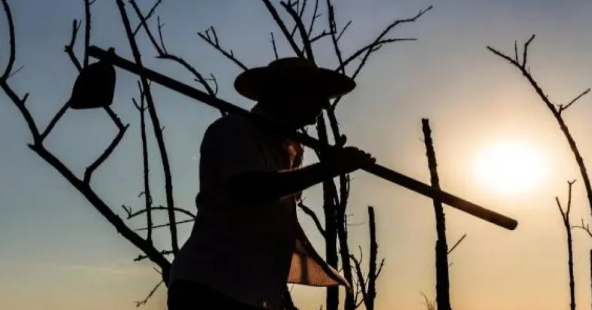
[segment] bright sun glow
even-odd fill
[[[542,153],[522,143],[500,143],[483,148],[474,162],[474,172],[479,181],[486,187],[501,194],[512,194],[521,193],[532,190],[539,186],[543,177],[546,172],[546,165],[544,157]]]

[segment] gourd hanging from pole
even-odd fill
[[[79,110],[86,109],[102,108],[110,106],[113,102],[116,80],[116,72],[111,60],[111,56],[115,55],[114,47],[107,50],[108,56],[94,63],[82,68],[74,84],[71,96],[68,102],[70,108]]]

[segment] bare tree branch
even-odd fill
[[[267,9],[284,35],[285,38],[288,42],[297,56],[301,58],[305,58],[304,55],[294,40],[280,16],[274,6],[272,5],[270,0],[262,0]]]
[[[145,22],[149,20],[154,14],[157,8],[162,2],[162,0],[157,0],[148,13],[143,19],[133,32],[134,36],[139,32],[142,27],[146,27],[145,24]],[[134,5],[131,0],[130,3],[130,4]],[[142,15],[141,13],[138,15]]]
[[[151,229],[155,229],[168,227],[173,226],[171,223],[167,223],[165,224],[155,225],[151,226],[150,230]],[[193,219],[187,219],[189,220],[184,220],[175,222],[174,225],[184,224],[196,221]],[[144,228],[135,229],[135,231],[141,231],[150,229],[148,227],[144,227]]]
[[[204,31],[202,34],[198,32],[198,36],[221,53],[223,55],[234,63],[238,66],[244,70],[248,70],[248,67],[244,63],[237,59],[232,50],[226,51],[220,44],[214,27],[212,26]]]
[[[83,67],[84,67],[88,66],[89,62],[89,60],[88,49],[90,45],[91,23],[91,14],[90,9],[91,1],[89,0],[83,0],[84,4],[85,16],[85,27],[84,48],[84,56]]]
[[[577,101],[589,93],[591,89],[589,88],[588,88],[573,99],[567,104],[565,106],[561,104],[560,105],[559,104],[557,109],[559,114],[560,114],[566,110],[571,106]]]
[[[84,174],[84,182],[89,184],[91,179],[92,175],[100,165],[104,163],[109,156],[110,156],[121,141],[129,126],[129,124],[123,125],[116,114],[107,106],[105,109],[113,121],[119,129],[119,132],[109,145],[103,152],[92,164],[88,166]]]
[[[467,234],[463,234],[463,235],[459,240],[455,242],[453,246],[448,250],[447,254],[450,255],[462,242],[465,238],[466,238]]]
[[[33,137],[34,143],[40,143],[41,140],[38,128],[34,120],[25,105],[29,95],[27,92],[21,99],[9,85],[7,79],[10,75],[14,63],[16,58],[16,44],[14,24],[10,7],[7,0],[1,0],[8,24],[9,32],[10,53],[8,63],[5,70],[0,78],[0,87],[15,105],[21,113],[27,124]]]
[[[305,205],[301,201],[298,205],[299,208],[312,219],[321,235],[325,237],[325,230],[322,225],[318,217],[314,211]]]
[[[575,293],[575,280],[574,276],[573,253],[573,243],[571,227],[570,219],[570,215],[572,202],[572,187],[575,182],[575,180],[571,181],[568,181],[568,199],[566,208],[563,208],[558,197],[555,197],[556,203],[560,213],[566,232],[568,259],[569,288],[570,294],[570,310],[576,310]]]
[[[563,107],[556,108],[557,105],[552,103],[551,101],[533,77],[527,67],[528,48],[536,36],[533,34],[530,38],[524,45],[522,62],[520,61],[516,55],[514,59],[489,46],[486,48],[492,52],[492,53],[506,60],[522,73],[523,75],[534,89],[542,101],[553,115],[566,139],[577,163],[583,180],[587,195],[589,207],[592,213],[592,185],[587,170],[586,166],[575,141],[561,114],[561,112],[568,107]],[[589,92],[585,91],[567,105],[569,106]]]
[[[352,61],[361,55],[365,53],[363,57],[362,62],[363,63],[367,60],[371,53],[375,51],[376,48],[383,44],[388,43],[400,41],[412,41],[417,39],[412,38],[390,39],[384,39],[385,36],[398,25],[408,23],[414,22],[422,16],[433,8],[433,6],[429,6],[428,8],[422,10],[413,17],[407,19],[397,20],[392,23],[383,30],[373,42],[367,45],[355,52],[349,57],[343,61],[343,66],[346,66]],[[356,71],[357,72],[361,71],[360,65]],[[339,66],[336,71],[342,70]],[[354,73],[354,77],[358,74]]]
[[[163,211],[167,211],[170,209],[169,208],[162,206],[157,206],[151,207],[148,209],[145,208],[135,212],[132,212],[131,208],[127,207],[124,205],[122,205],[122,208],[126,211],[127,215],[127,219],[131,219],[138,216],[148,212],[151,211],[158,210]],[[196,219],[196,215],[187,210],[179,208],[174,208],[174,211],[177,212],[184,214],[192,218],[192,219]],[[152,226],[146,226],[148,227],[146,228],[150,227]]]
[[[160,253],[159,254],[163,256],[163,257],[168,255],[172,255],[174,254],[173,251],[169,250],[162,250],[158,252]],[[144,255],[139,255],[138,257],[134,258],[134,261],[137,262],[142,261],[149,258],[148,256]]]
[[[282,1],[281,4],[292,17],[300,34],[300,35],[306,56],[309,60],[314,62],[314,56],[312,48],[308,34],[304,25],[302,22],[301,17],[299,17],[297,12],[292,9],[285,1]]]
[[[81,23],[74,19],[72,23],[72,28],[71,39],[69,43],[70,44],[65,45],[64,51],[66,52],[72,61],[78,72],[79,71],[83,68],[82,67],[76,56],[75,56],[73,48],[75,44],[77,35],[80,27]]]
[[[9,76],[10,76],[16,59],[16,43],[14,23],[11,10],[8,4],[7,0],[2,0],[4,10],[8,25],[9,35],[9,58],[5,69],[0,80],[6,83]]]
[[[336,71],[343,73],[341,74],[346,74],[345,68],[346,66],[344,62],[341,50],[338,43],[337,26],[335,14],[334,10],[334,6],[332,4],[331,0],[327,0],[328,19],[331,38],[332,38],[332,42],[334,49],[338,62],[338,68]],[[342,31],[343,32],[351,22],[351,20],[344,28]]]
[[[148,301],[155,293],[158,289],[158,288],[165,282],[161,280],[149,293],[144,299],[140,301],[136,301],[136,307],[138,307],[146,305]]]
[[[141,75],[142,88],[146,97],[148,111],[154,128],[154,131],[163,166],[165,182],[165,188],[168,211],[169,223],[176,223],[175,219],[173,190],[172,179],[169,160],[160,123],[160,121],[156,112],[154,103],[148,82],[146,78]],[[125,6],[122,0],[116,0],[117,5],[120,12],[125,31],[132,51],[135,62],[141,67],[143,67],[140,53],[132,31],[129,19],[125,10]],[[170,225],[171,241],[172,248],[174,253],[178,253],[179,249],[176,225]]]
[[[276,43],[273,32],[271,32],[271,41],[273,49],[275,59],[277,60],[279,57],[277,49]]]
[[[217,93],[213,90],[209,84],[207,79],[197,70],[181,57],[174,55],[168,53],[164,44],[162,37],[161,27],[159,23],[159,35],[161,38],[161,46],[157,43],[155,38],[147,23],[147,17],[143,16],[140,9],[135,0],[130,0],[129,2],[134,10],[141,23],[141,25],[144,29],[148,36],[153,46],[158,54],[157,58],[171,60],[176,62],[189,71],[195,78],[205,89],[209,94],[214,95]]]

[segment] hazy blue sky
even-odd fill
[[[354,20],[342,43],[346,54],[369,42],[393,19],[409,17],[433,3],[434,9],[416,22],[393,32],[396,37],[417,37],[419,41],[387,46],[375,55],[358,80],[359,88],[345,99],[337,112],[350,143],[371,151],[380,163],[421,180],[429,181],[421,130],[421,118],[430,117],[444,189],[517,218],[521,223],[516,231],[507,231],[447,208],[448,231],[451,242],[467,232],[468,238],[452,256],[451,279],[452,302],[455,309],[566,309],[568,304],[567,275],[564,234],[553,196],[565,197],[567,179],[580,178],[567,146],[553,118],[517,71],[485,49],[488,44],[513,53],[513,42],[537,34],[530,57],[532,72],[556,102],[566,102],[592,82],[589,58],[592,51],[592,4],[588,1],[512,0],[457,0],[437,1],[337,0],[338,22]],[[149,263],[133,263],[139,252],[123,238],[59,174],[26,147],[32,138],[19,112],[3,93],[0,97],[0,244],[0,307],[8,309],[129,309],[157,283],[159,277]],[[355,222],[365,223],[367,205],[377,207],[380,254],[388,259],[378,287],[378,309],[422,309],[420,290],[433,297],[434,284],[434,216],[430,200],[360,172],[354,174],[350,211],[355,214]],[[239,69],[202,41],[195,33],[215,25],[221,44],[231,49],[249,66],[266,65],[273,57],[268,33],[280,34],[261,1],[217,0],[185,1],[165,0],[159,10],[169,52],[180,55],[205,74],[215,73],[221,88],[219,96],[248,109],[253,103],[239,97],[230,86]],[[28,105],[42,128],[69,96],[76,72],[63,50],[70,37],[72,19],[83,17],[82,0],[9,0],[17,27],[17,66],[26,65],[10,82],[20,94],[31,92]],[[165,130],[172,165],[177,205],[193,211],[197,187],[197,152],[204,129],[219,115],[217,111],[155,86],[154,93]],[[138,115],[130,101],[137,93],[135,77],[119,70],[114,109],[131,126],[121,145],[92,180],[95,190],[119,213],[123,203],[139,209],[144,201],[136,196],[142,189]],[[495,144],[516,142],[536,150],[545,159],[544,172],[530,190],[504,195],[496,191],[496,186],[474,176],[474,162],[482,150]],[[69,111],[47,141],[48,147],[79,174],[101,152],[117,131],[103,111]],[[93,43],[106,49],[113,45],[119,55],[132,59],[114,0],[98,0],[93,6]],[[586,141],[592,126],[587,117],[592,111],[590,96],[565,114],[586,159],[592,157],[592,145]],[[585,307],[590,304],[588,252],[591,240],[576,232],[577,302]],[[191,84],[190,75],[174,64],[152,58],[156,54],[142,34],[140,38],[145,64]],[[574,222],[590,217],[581,180],[574,187]],[[323,289],[297,289],[297,303],[307,310],[320,305]],[[7,26],[2,15],[0,27],[0,60],[4,69],[8,52]],[[366,245],[367,225],[353,226],[351,246]],[[320,65],[335,66],[330,50],[319,45]],[[308,205],[320,211],[318,187],[306,192]],[[145,307],[164,310],[164,289]],[[321,251],[319,237],[307,217],[300,218]],[[182,241],[187,237],[191,225],[181,227]],[[159,174],[152,184],[155,189],[163,184]],[[280,55],[292,55],[282,42]],[[153,1],[138,1],[143,8],[151,7]],[[137,229],[144,224],[137,219],[129,224]],[[155,201],[164,204],[164,196],[156,192]],[[169,235],[157,235],[163,245]]]

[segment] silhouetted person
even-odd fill
[[[375,161],[371,156],[354,147],[335,148],[330,151],[330,160],[300,168],[304,148],[261,128],[247,116],[231,115],[217,119],[206,131],[200,148],[200,192],[197,197],[198,216],[189,239],[176,257],[170,273],[168,299],[169,310],[197,309],[280,309],[283,291],[288,283],[316,286],[332,286],[341,285],[351,288],[349,283],[324,261],[310,244],[297,220],[297,200],[302,190],[345,173],[349,173]],[[235,87],[240,94],[257,102],[252,112],[272,119],[294,130],[314,124],[324,108],[328,107],[330,99],[354,90],[355,84],[350,78],[330,70],[319,68],[304,59],[285,58],[272,62],[268,66],[245,71],[235,80]]]

